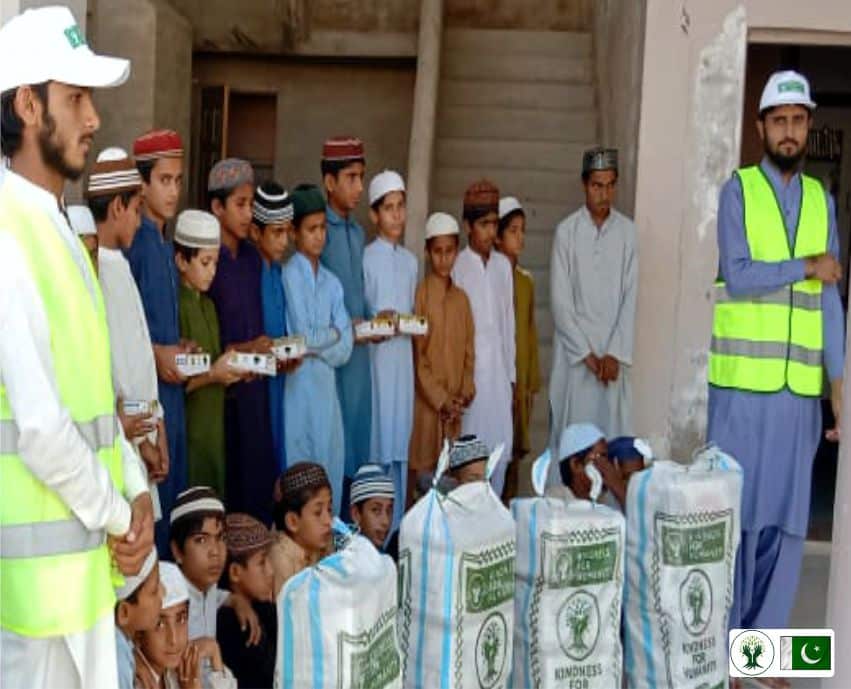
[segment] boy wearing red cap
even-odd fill
[[[134,141],[133,153],[142,181],[142,222],[126,255],[141,296],[154,353],[158,378],[159,400],[164,410],[169,459],[168,474],[158,488],[163,514],[169,514],[178,493],[186,488],[188,480],[184,385],[186,379],[177,368],[175,355],[192,350],[191,344],[181,341],[178,313],[178,280],[172,242],[165,238],[165,225],[175,217],[183,182],[183,146],[179,135],[173,130],[155,130],[142,135]],[[161,556],[167,555],[167,527],[162,521],[157,524],[157,544]]]
[[[352,215],[360,200],[364,190],[365,156],[363,142],[357,137],[339,136],[327,139],[323,147],[321,169],[327,200],[326,216],[327,240],[320,260],[342,283],[346,310],[354,325],[368,318],[363,275],[363,260],[365,244],[365,232]],[[342,410],[345,441],[345,483],[347,487],[361,463],[369,456],[371,431],[371,380],[368,344],[364,341],[355,344],[347,364],[337,369],[336,376],[338,395]]]

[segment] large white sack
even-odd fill
[[[511,669],[514,598],[515,531],[514,521],[487,481],[462,485],[445,496],[434,488],[406,514],[401,523],[399,563],[400,587],[399,629],[403,660],[404,687],[420,689],[506,689]],[[448,448],[444,446],[435,476],[435,486],[448,464]],[[488,463],[488,477],[501,456],[502,446],[496,448]]]
[[[533,464],[533,481],[538,497],[513,500],[512,510],[517,526],[517,545],[513,688],[518,689],[620,689],[622,675],[621,610],[624,576],[625,519],[620,512],[604,505],[585,500],[542,497],[550,456],[548,451]]]
[[[354,534],[343,548],[293,577],[284,586],[277,600],[279,638],[276,662],[275,689],[399,689],[402,685],[401,661],[396,627],[397,607],[397,574],[395,565],[389,556],[381,555],[367,539]]]
[[[667,461],[657,462],[631,479],[627,499],[627,532],[626,585],[624,607],[626,613],[625,666],[629,687],[633,689],[713,689],[726,687],[728,678],[728,617],[732,601],[735,559],[740,537],[741,467],[731,458],[712,445],[698,453],[689,466]]]

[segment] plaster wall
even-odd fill
[[[601,130],[600,144],[617,148],[619,153],[618,207],[627,214],[633,215],[635,204],[636,169],[638,153],[638,129],[641,99],[642,62],[644,47],[644,18],[646,7],[646,0],[597,0],[593,8],[594,59]]]
[[[406,175],[413,102],[415,65],[408,61],[388,63],[335,63],[285,60],[273,61],[225,56],[196,56],[194,76],[199,85],[228,84],[232,90],[250,92],[277,94],[277,115],[275,140],[268,143],[274,148],[275,177],[288,188],[302,182],[321,183],[319,167],[322,145],[327,136],[339,134],[354,134],[364,139],[367,161],[367,184],[373,175],[385,168],[393,168]],[[365,196],[356,215],[366,229],[368,227]]]
[[[717,199],[721,186],[739,162],[745,75],[745,52],[748,35],[770,31],[773,36],[786,36],[788,42],[802,42],[851,33],[851,18],[845,0],[826,0],[815,5],[788,0],[718,0],[712,3],[675,0],[647,0],[635,212],[641,258],[634,366],[634,419],[637,432],[648,436],[661,454],[685,460],[704,439],[706,422],[706,363],[712,316],[711,288],[717,269],[716,227]]]

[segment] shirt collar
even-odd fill
[[[377,243],[383,248],[392,252],[396,251],[399,247],[398,243],[394,244],[386,239],[380,235],[377,235],[376,238]]]
[[[610,225],[613,220],[615,211],[614,208],[610,208],[609,214],[604,221],[602,225],[598,227],[595,222],[588,209],[587,205],[583,203],[581,210],[582,215],[584,219],[594,230],[599,232],[599,234],[603,234]]]
[[[59,200],[50,192],[42,187],[35,184],[21,175],[8,168],[3,175],[3,179],[4,183],[10,183],[16,187],[16,195],[25,197],[28,202],[54,213],[63,211],[64,205],[64,198]]]
[[[326,204],[326,222],[329,224],[345,224],[346,218],[342,217],[335,212],[330,204]]]

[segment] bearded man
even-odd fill
[[[139,461],[120,430],[112,387],[109,337],[102,296],[90,258],[68,224],[63,197],[64,183],[80,176],[100,122],[92,100],[92,88],[120,85],[129,75],[128,61],[94,55],[67,7],[50,7],[23,12],[0,28],[0,145],[7,167],[0,178],[0,685],[9,687],[86,689],[118,686],[114,621],[114,586],[122,583],[112,564],[124,575],[136,575],[153,547],[153,508]]]
[[[719,267],[708,372],[709,388],[708,439],[738,460],[744,471],[741,523],[741,543],[736,565],[734,602],[730,620],[731,628],[785,628],[795,599],[808,521],[812,464],[822,430],[821,405],[824,366],[829,379],[834,415],[839,418],[841,379],[844,356],[843,317],[837,286],[841,276],[834,205],[819,181],[801,173],[814,107],[807,79],[794,71],[773,73],[764,88],[756,125],[766,153],[758,166],[739,168],[721,191],[718,219]],[[781,680],[764,680],[770,686],[784,686]],[[835,439],[839,429],[833,429],[828,435]]]

